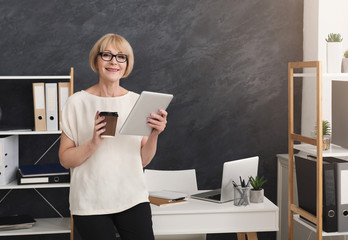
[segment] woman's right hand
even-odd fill
[[[106,123],[102,122],[105,118],[99,116],[99,110],[95,116],[93,138],[84,144],[79,146],[76,146],[74,141],[69,138],[64,132],[62,132],[61,141],[59,151],[59,157],[61,165],[68,169],[69,168],[73,168],[79,166],[85,162],[94,152],[102,141],[101,134],[105,131],[105,127]]]
[[[105,130],[105,128],[106,122],[104,122],[102,121],[106,118],[103,116],[99,116],[99,112],[98,110],[95,116],[94,130],[93,135],[92,142],[95,146],[99,146],[99,145],[103,139],[102,140],[101,135]]]

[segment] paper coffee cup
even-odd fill
[[[103,122],[106,122],[105,128],[107,129],[101,134],[101,137],[115,137],[116,133],[116,128],[117,124],[118,114],[117,112],[101,112],[100,111],[99,116],[104,116],[105,118]]]

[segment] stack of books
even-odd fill
[[[27,228],[31,228],[35,223],[36,222],[31,216],[27,215],[16,215],[14,216],[6,216],[0,217],[0,230],[10,230]]]

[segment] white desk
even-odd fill
[[[221,233],[232,233],[247,232],[252,233],[266,231],[278,231],[279,226],[279,208],[269,200],[266,197],[264,203],[258,204],[251,204],[247,206],[234,206],[233,202],[221,204],[192,199],[191,198],[185,203],[159,207],[152,204],[151,203],[153,226],[155,236],[162,235],[179,235],[198,234]],[[239,236],[240,239],[245,238]]]

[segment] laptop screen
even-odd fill
[[[226,162],[224,164],[223,170],[223,174],[221,190],[221,201],[227,200],[229,199],[233,199],[234,191],[234,187],[232,181],[233,181],[238,185],[240,185],[240,177],[246,181],[247,182],[249,178],[249,177],[253,176],[254,178],[257,174],[258,168],[259,157],[254,157],[248,158]]]

